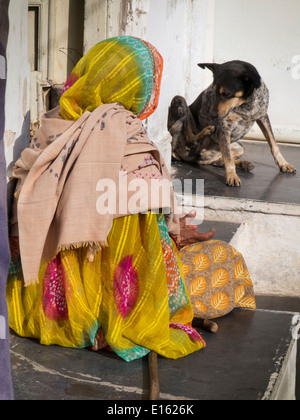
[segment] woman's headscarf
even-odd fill
[[[118,102],[135,114],[142,120],[152,114],[157,107],[159,98],[163,66],[163,60],[157,49],[147,42],[131,36],[122,36],[105,40],[92,47],[88,52],[78,63],[72,72],[65,85],[60,102],[62,118],[70,120],[76,120],[86,111],[92,111],[102,104]]]

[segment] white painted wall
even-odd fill
[[[164,59],[164,69],[160,100],[158,108],[149,119],[147,128],[149,136],[158,145],[168,164],[170,164],[171,154],[171,137],[167,130],[168,107],[174,95],[183,95],[189,104],[195,99],[203,88],[206,76],[196,64],[210,58],[210,50],[206,49],[207,40],[208,18],[211,12],[207,0],[151,0],[149,9],[146,36],[147,41],[151,42],[160,52]]]
[[[28,60],[28,50],[27,46],[28,32],[27,1],[21,0],[10,0],[9,13],[9,33],[7,49],[7,79],[5,105],[5,134],[4,138],[6,158],[9,174],[12,166],[12,162],[18,158],[21,152],[29,143],[29,130],[30,126],[29,103],[30,79],[30,70]]]
[[[173,96],[177,94],[184,95],[189,103],[193,101],[199,93],[211,83],[213,77],[209,71],[199,69],[196,64],[201,61],[223,62],[234,59],[240,59],[253,63],[258,69],[270,90],[270,104],[269,113],[277,141],[300,142],[300,0],[132,0],[128,2],[127,19],[125,23],[122,17],[125,2],[118,0],[92,0],[88,0],[85,30],[85,48],[89,48],[96,42],[107,37],[125,34],[139,36],[153,43],[161,52],[165,61],[164,76],[159,107],[155,114],[148,119],[148,133],[160,147],[167,161],[170,162],[170,141],[166,128],[167,108]],[[249,136],[263,139],[256,125]]]
[[[292,0],[132,0],[127,3],[127,10],[120,6],[126,4],[121,0],[86,0],[85,33],[85,51],[104,38],[124,34],[139,36],[154,44],[164,57],[164,72],[159,108],[146,122],[149,135],[159,146],[168,164],[170,163],[170,138],[166,126],[169,102],[177,94],[184,95],[190,104],[211,81],[211,72],[201,70],[196,64],[201,61],[215,61],[220,62],[237,58],[249,61],[256,65],[270,89],[270,115],[277,139],[300,141],[300,27],[299,23],[300,9],[300,1]],[[27,54],[27,2],[23,0],[10,0],[10,29],[7,53],[8,71],[7,82],[5,147],[7,161],[9,165],[29,141],[29,101],[30,73]]]
[[[197,62],[210,59],[212,49],[207,47],[212,27],[210,23],[212,0],[131,0],[124,9],[124,2],[120,0],[87,0],[86,6],[84,47],[86,51],[97,42],[107,37],[125,34],[137,36],[147,40],[155,45],[164,57],[164,73],[160,101],[158,110],[145,122],[151,139],[156,142],[163,154],[167,164],[170,164],[171,154],[170,137],[167,131],[167,121],[168,107],[171,100],[177,93],[186,97],[191,103],[202,89],[207,75],[198,68]],[[28,62],[28,38],[27,1],[21,0],[10,0],[10,28],[7,53],[8,69],[6,103],[6,131],[5,135],[6,157],[10,170],[13,163],[19,156],[22,149],[28,145],[30,122],[29,118],[30,100],[30,70]],[[62,33],[67,32],[60,19]],[[50,62],[55,62],[50,54]],[[48,71],[52,76],[50,64]]]
[[[268,87],[270,91],[270,102],[269,113],[276,137],[279,141],[295,141],[300,142],[300,26],[300,0],[215,0],[213,57],[215,62],[223,62],[235,59],[239,59],[253,63],[257,68]],[[256,130],[252,133],[256,135],[260,131]]]
[[[164,58],[164,69],[160,100],[158,109],[149,118],[145,123],[149,136],[159,147],[168,165],[171,161],[171,139],[167,129],[168,107],[173,97],[178,94],[183,95],[190,103],[196,98],[203,88],[207,75],[197,66],[198,62],[212,59],[212,47],[211,43],[213,26],[212,21],[213,0],[132,0],[127,2],[127,6],[120,0],[104,0],[99,4],[98,0],[88,0],[86,3],[84,48],[85,52],[95,44],[105,38],[121,35],[130,35],[139,37],[150,42],[157,48]]]

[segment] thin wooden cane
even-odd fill
[[[151,351],[148,356],[149,373],[150,385],[149,400],[158,400],[159,398],[160,393],[159,386],[158,365],[158,360],[157,353],[153,351]]]
[[[217,333],[218,331],[218,325],[214,321],[208,320],[203,320],[203,326],[204,330],[205,330],[212,333]]]

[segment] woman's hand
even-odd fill
[[[181,219],[180,220],[180,247],[182,247],[195,243],[209,240],[213,237],[215,233],[215,229],[213,228],[208,232],[206,233],[198,232],[198,226],[193,224],[191,224],[187,225],[187,219],[194,219],[196,215],[196,211],[192,211]]]

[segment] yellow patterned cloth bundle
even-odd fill
[[[211,240],[204,243],[199,243],[185,247],[180,250],[180,255],[182,262],[182,268],[194,311],[195,316],[204,319],[211,319],[226,315],[235,308],[243,308],[256,309],[253,285],[246,263],[241,253],[240,253],[227,243],[219,240]]]

